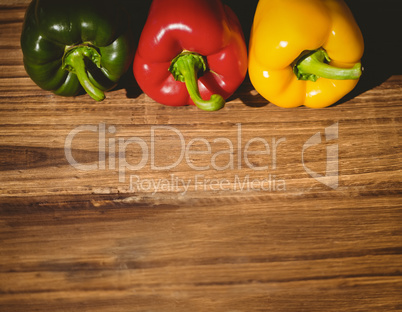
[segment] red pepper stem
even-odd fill
[[[353,79],[359,79],[362,73],[361,67],[361,63],[357,63],[351,68],[340,68],[327,64],[331,61],[327,53],[324,49],[320,48],[320,49],[312,51],[307,51],[300,56],[295,62],[293,67],[295,75],[301,80],[306,80],[315,81],[320,77],[328,79],[342,80]]]
[[[69,48],[66,52],[63,58],[63,68],[75,74],[84,90],[96,101],[102,101],[105,97],[104,92],[93,84],[90,80],[86,69],[85,60],[88,59],[93,62],[99,67],[100,65],[100,56],[96,49],[90,46],[86,45],[80,45],[75,47]]]
[[[203,100],[201,97],[198,86],[198,76],[199,72],[204,72],[206,69],[206,65],[204,60],[202,56],[196,53],[185,51],[172,60],[169,70],[177,81],[184,82],[188,91],[190,97],[194,103],[197,107],[203,110],[210,111],[215,111],[221,109],[225,104],[225,99],[221,95],[217,94],[212,95],[209,100]]]

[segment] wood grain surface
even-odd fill
[[[96,103],[86,95],[70,98],[59,97],[38,88],[27,75],[23,66],[19,38],[27,1],[0,1],[0,311],[237,311],[327,311],[402,311],[402,244],[401,153],[402,71],[399,55],[400,47],[396,1],[381,1],[381,11],[377,1],[348,1],[365,36],[364,76],[354,91],[337,104],[325,109],[315,110],[306,108],[284,109],[274,106],[259,96],[247,78],[221,111],[210,113],[191,107],[168,107],[154,102],[138,88],[130,71],[117,88],[109,92],[104,102]],[[247,38],[257,0],[249,4],[231,4],[242,21]],[[137,28],[141,28],[149,2],[127,1],[128,8],[138,16]]]

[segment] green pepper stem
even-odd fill
[[[342,80],[353,79],[359,79],[362,73],[361,67],[361,63],[357,63],[351,68],[339,68],[328,64],[325,62],[330,62],[330,59],[327,53],[324,49],[320,48],[320,49],[313,51],[309,51],[306,53],[304,53],[297,59],[293,68],[295,75],[301,80],[306,80],[315,81],[320,77],[328,79]]]
[[[206,65],[204,60],[202,56],[198,54],[185,51],[172,60],[169,70],[177,81],[184,82],[190,97],[196,106],[201,109],[207,111],[215,111],[221,109],[225,104],[225,99],[221,95],[217,94],[212,95],[209,100],[203,100],[201,97],[198,86],[198,74],[201,70],[203,73],[206,69]]]
[[[84,45],[71,48],[66,53],[63,59],[63,67],[76,75],[81,85],[84,89],[94,100],[98,101],[102,101],[105,97],[104,92],[93,84],[89,79],[85,63],[86,58],[94,62],[99,63],[99,54],[94,48],[89,46]]]

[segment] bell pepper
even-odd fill
[[[101,102],[105,97],[104,91],[114,88],[121,77],[128,69],[132,63],[135,50],[132,37],[132,31],[128,24],[128,18],[115,2],[96,0],[70,0],[62,4],[58,1],[50,0],[33,0],[26,11],[21,38],[21,44],[25,69],[32,80],[41,88],[62,96],[75,96],[84,90],[94,99]]]
[[[338,101],[351,91],[356,85],[362,73],[361,60],[364,49],[363,36],[350,10],[343,0],[260,0],[257,6],[251,31],[249,49],[249,75],[252,83],[257,92],[270,102],[281,107],[296,107],[302,105],[314,108],[320,108],[328,106]]]
[[[159,103],[172,106],[195,105],[203,110],[214,111],[223,107],[227,98],[235,91],[244,80],[247,70],[247,48],[239,21],[234,12],[227,6],[222,4],[220,0],[154,0],[151,5],[147,19],[141,35],[134,60],[133,71],[137,82],[143,92]]]

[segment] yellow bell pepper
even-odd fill
[[[257,7],[250,36],[249,57],[249,75],[252,83],[257,92],[269,101],[281,107],[295,107],[303,105],[313,108],[319,108],[326,107],[336,102],[350,92],[356,85],[361,75],[361,60],[364,49],[363,36],[349,8],[343,0],[260,0]]]

